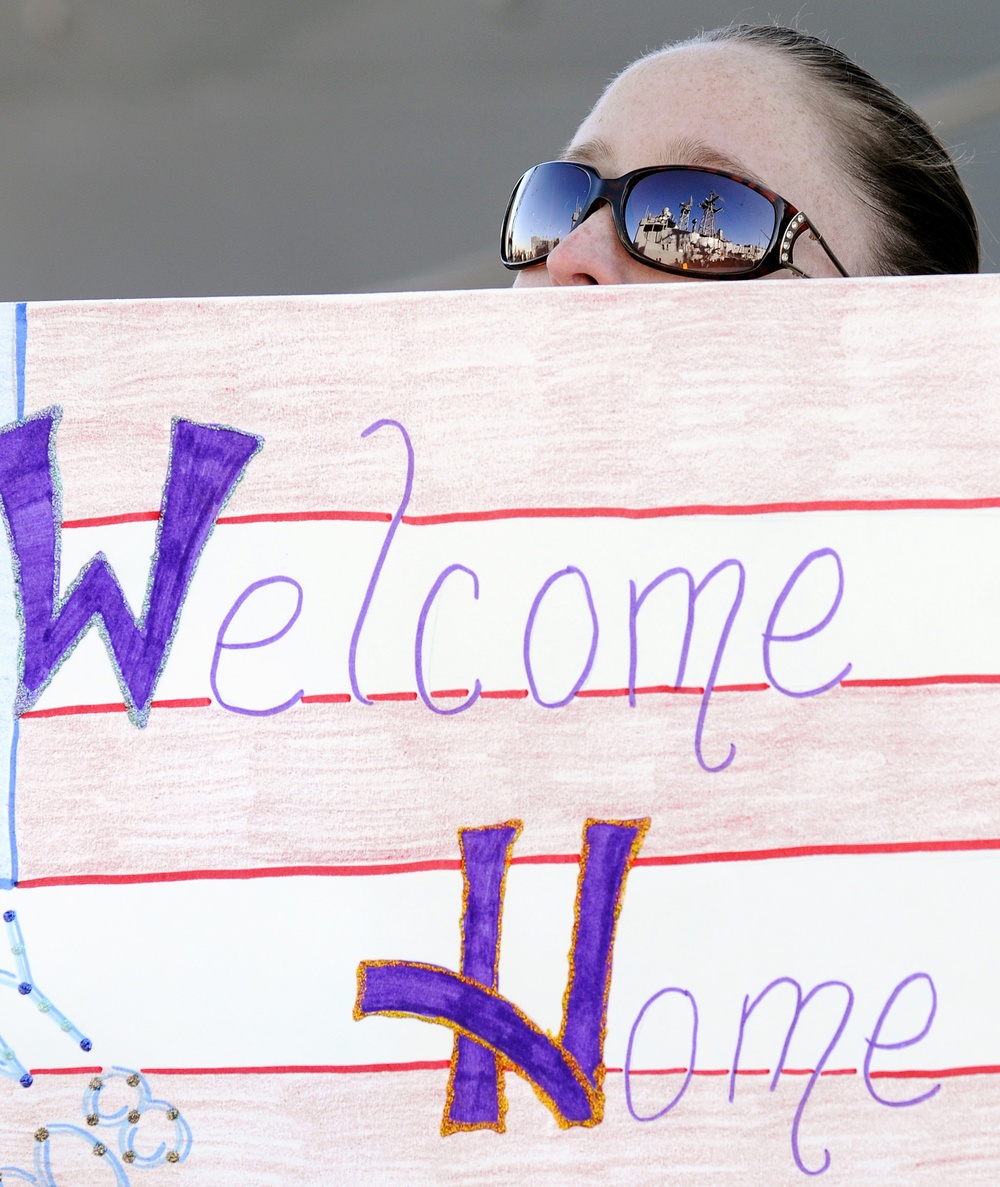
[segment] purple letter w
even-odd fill
[[[497,992],[501,918],[505,877],[519,822],[460,832],[464,881],[461,972],[413,962],[368,961],[359,965],[356,1019],[373,1014],[406,1015],[447,1026],[455,1032],[449,1087],[441,1133],[484,1128],[504,1130],[503,1070],[510,1069],[526,1078],[561,1126],[596,1126],[603,1116],[603,1047],[614,937],[628,870],[642,843],[649,820],[615,822],[586,821],[561,1029],[555,1040],[534,1024],[519,1008]]]
[[[13,711],[18,715],[30,708],[81,635],[97,620],[111,655],[131,720],[140,727],[146,723],[154,693],[195,567],[218,515],[248,463],[263,443],[256,436],[219,426],[205,426],[182,420],[174,420],[169,468],[163,494],[145,605],[138,619],[132,615],[113,570],[104,555],[98,552],[81,572],[64,598],[59,600],[61,507],[54,438],[60,410],[50,409],[0,432],[0,499],[14,562],[16,587],[23,634],[21,679]]]

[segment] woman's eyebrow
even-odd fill
[[[713,168],[737,174],[764,186],[763,181],[741,161],[704,142],[695,138],[684,137],[678,140],[670,142],[665,146],[663,164],[681,164],[705,168]]]
[[[764,186],[765,182],[742,162],[705,142],[691,137],[683,137],[666,144],[657,159],[643,162],[641,167],[663,165],[687,165],[695,167],[712,168],[739,175]],[[600,172],[615,160],[616,153],[608,142],[600,138],[594,138],[578,143],[570,143],[558,159],[592,166]]]
[[[570,143],[560,156],[560,160],[589,165],[600,170],[600,166],[605,166],[614,160],[614,153],[610,145],[601,138],[595,138],[579,143]]]

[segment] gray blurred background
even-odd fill
[[[1000,266],[1000,51],[996,0],[817,0],[797,11],[717,0],[687,6],[660,0],[5,0],[0,11],[0,300],[270,293],[280,294],[505,285],[509,277],[494,260],[499,219],[513,183],[526,166],[558,153],[609,77],[636,55],[707,26],[776,16],[831,39],[922,110],[963,157],[962,171],[981,216],[988,269]]]

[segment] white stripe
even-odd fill
[[[363,1064],[449,1058],[452,1036],[444,1027],[395,1018],[352,1019],[359,961],[412,960],[458,969],[462,884],[456,871],[360,877],[311,877],[19,890],[3,896],[0,907],[17,909],[34,979],[45,995],[95,1043],[87,1058],[36,1009],[0,984],[4,1038],[29,1068],[87,1062],[166,1067]],[[632,869],[626,887],[614,955],[605,1058],[608,1066],[622,1067],[629,1033],[644,1003],[666,986],[693,992],[700,1016],[697,1067],[732,1068],[742,1003],[781,976],[796,978],[806,993],[821,981],[840,980],[852,986],[856,1005],[828,1066],[861,1068],[877,1019],[894,987],[915,972],[932,977],[938,993],[938,1014],[925,1040],[905,1050],[876,1053],[877,1070],[1000,1064],[1000,1021],[994,1004],[1000,956],[993,939],[1000,924],[1000,854],[978,853],[844,857]],[[559,1030],[577,878],[576,866],[527,866],[509,869],[501,941],[500,990],[545,1030]],[[686,1066],[690,1050],[690,1008],[676,994],[649,1010],[632,1051],[634,1067]],[[794,1009],[788,987],[771,994],[749,1023],[740,1066],[774,1068]],[[786,1066],[814,1067],[836,1028],[847,994],[831,988],[804,1011]],[[931,998],[925,982],[905,991],[882,1032],[882,1042],[898,1042],[921,1032]]]
[[[1000,596],[1000,509],[670,518],[636,521],[555,519],[401,528],[384,569],[358,651],[359,678],[366,693],[415,690],[414,640],[422,603],[443,567],[459,561],[479,574],[480,598],[476,602],[468,574],[452,575],[428,618],[422,649],[428,689],[471,688],[477,676],[486,690],[526,687],[524,637],[531,604],[549,576],[573,564],[588,576],[599,624],[599,644],[586,688],[624,688],[629,677],[629,581],[641,591],[663,571],[684,565],[698,582],[727,558],[738,558],[746,569],[746,589],[718,675],[719,684],[767,682],[761,640],[778,597],[800,562],[819,549],[833,548],[844,565],[844,600],[830,625],[811,640],[774,644],[769,653],[775,681],[794,691],[821,687],[851,663],[850,679],[894,679],[933,675],[1000,673],[1000,633],[990,628]],[[386,525],[304,523],[218,527],[204,551],[156,697],[165,699],[214,696],[208,679],[218,632],[230,608],[251,584],[280,574],[303,587],[302,615],[284,638],[267,647],[223,653],[219,663],[218,692],[224,702],[256,709],[281,704],[301,688],[307,695],[349,692],[348,657],[351,634]],[[533,625],[531,660],[543,700],[560,700],[582,671],[594,629],[579,579],[575,575],[552,586]],[[156,525],[143,523],[62,532],[63,590],[100,549],[108,556],[135,613],[140,612]],[[675,683],[687,612],[688,585],[678,577],[652,595],[637,616],[638,686]],[[67,660],[36,706],[41,708],[122,700],[104,644],[93,629]],[[690,657],[681,683],[704,686],[738,585],[732,568],[698,598]],[[818,625],[833,604],[838,584],[836,563],[829,555],[816,562],[776,619],[777,636]],[[282,582],[254,592],[224,636],[230,642],[266,639],[287,623],[297,604],[293,585]]]

